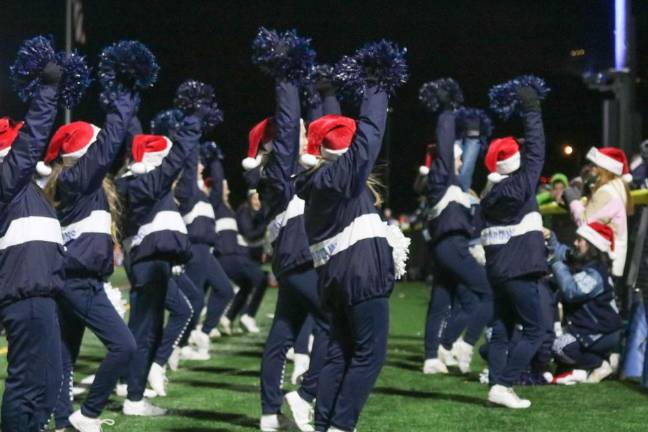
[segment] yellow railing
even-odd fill
[[[566,209],[553,202],[554,203],[547,204],[540,206],[540,211],[542,215],[558,215],[567,213]],[[630,191],[635,205],[648,205],[648,189],[642,189],[640,190],[636,190]]]

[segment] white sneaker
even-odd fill
[[[219,328],[214,328],[210,331],[209,335],[211,339],[212,338],[213,339],[222,337],[221,332],[217,329]]]
[[[291,379],[291,384],[296,385],[301,384],[302,379],[304,374],[308,371],[310,364],[310,356],[305,354],[294,354],[294,365],[292,374]]]
[[[89,386],[93,384],[95,379],[95,375],[89,375],[81,380],[80,384],[84,385]]]
[[[294,348],[291,347],[287,352],[286,355],[286,359],[294,362],[295,356]]]
[[[423,373],[432,375],[435,374],[448,374],[448,370],[446,366],[442,361],[437,358],[431,359],[426,359],[423,366]]]
[[[166,414],[167,410],[156,406],[152,404],[144,397],[142,400],[134,402],[127,399],[124,401],[123,410],[123,414],[129,416],[162,416]]]
[[[211,341],[209,335],[205,334],[200,330],[193,330],[190,335],[189,339],[189,343],[196,347],[198,351],[208,354],[210,349]]]
[[[289,419],[284,416],[280,414],[276,414],[272,415],[262,415],[260,421],[260,431],[265,432],[272,432],[284,430],[290,430],[294,425]]]
[[[473,346],[469,344],[462,339],[458,339],[453,346],[452,351],[453,357],[457,360],[459,369],[463,374],[467,374],[471,371],[470,366],[472,360],[473,354]]]
[[[230,336],[232,335],[232,331],[231,322],[225,315],[223,315],[220,320],[219,325],[220,325],[222,334],[227,335],[225,336]]]
[[[197,350],[190,346],[182,347],[180,356],[181,360],[205,361],[209,360],[210,356],[208,353]]]
[[[610,355],[609,359],[609,363],[613,371],[613,373],[617,373],[619,369],[620,358],[620,354],[618,353],[614,353]]]
[[[181,356],[181,348],[176,346],[172,352],[171,356],[170,356],[168,361],[167,364],[168,365],[170,370],[174,372],[178,370]]]
[[[116,395],[120,397],[127,397],[128,390],[127,385],[128,384],[117,384],[115,391]],[[144,392],[144,397],[148,399],[152,399],[156,397],[157,397],[157,393],[151,389],[146,388]]]
[[[487,367],[480,372],[479,379],[480,384],[484,384],[485,385],[489,384],[489,370]]]
[[[488,396],[488,400],[492,403],[514,409],[525,409],[531,407],[531,402],[525,399],[521,399],[514,391],[511,387],[506,387],[502,385],[495,385],[491,387]]]
[[[443,346],[439,345],[438,350],[437,357],[445,366],[449,367],[458,366],[458,363],[451,351],[447,350]]]
[[[243,329],[249,333],[256,334],[260,333],[260,329],[257,325],[256,321],[252,316],[245,314],[243,314],[240,318],[240,324]]]
[[[588,383],[599,383],[606,378],[613,374],[613,369],[611,365],[608,361],[603,361],[602,365],[598,368],[593,370],[588,377],[586,381]]]
[[[168,381],[166,375],[166,371],[165,367],[161,366],[153,361],[148,376],[148,383],[152,389],[152,390],[156,392],[158,396],[163,397],[167,397],[166,389],[166,385]]]
[[[80,410],[78,410],[68,417],[68,419],[73,427],[80,432],[102,432],[102,425],[114,426],[115,422],[111,419],[105,419],[93,418],[87,417],[82,414]]]
[[[285,400],[292,414],[292,417],[298,429],[303,432],[314,432],[315,430],[312,424],[313,413],[313,409],[310,403],[309,403],[300,397],[297,391],[293,391],[285,394]]]
[[[81,387],[73,386],[71,391],[74,398],[87,392],[87,388],[83,387]]]

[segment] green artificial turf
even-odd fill
[[[429,291],[423,284],[403,283],[397,286],[391,300],[391,330],[388,359],[372,395],[362,414],[358,428],[359,432],[396,431],[570,431],[648,431],[648,393],[634,383],[611,381],[602,384],[567,387],[548,386],[519,389],[519,393],[533,402],[533,406],[524,412],[492,407],[485,400],[487,388],[477,382],[477,373],[483,366],[481,360],[474,362],[474,375],[425,376],[420,372],[423,359],[423,326]],[[169,396],[153,402],[171,410],[168,416],[159,418],[141,418],[125,417],[120,414],[121,398],[113,397],[103,417],[116,419],[116,426],[103,430],[116,431],[220,432],[257,430],[260,412],[259,391],[259,365],[265,336],[238,335],[217,339],[213,345],[212,360],[205,362],[184,362],[178,372],[169,372]],[[77,378],[93,373],[104,352],[100,343],[91,335],[86,337],[76,371]],[[269,290],[258,317],[260,326],[267,331],[277,290]],[[119,272],[113,281],[115,286],[122,286],[127,282]],[[0,369],[5,373],[5,359],[2,355]],[[290,377],[290,364],[285,376]]]

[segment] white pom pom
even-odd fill
[[[492,173],[490,173],[487,178],[489,182],[493,183],[495,184],[500,182],[508,177],[508,175],[498,174],[500,173],[494,172]]]
[[[318,162],[318,158],[315,156],[311,154],[307,153],[300,155],[300,164],[306,168],[312,168],[316,166]]]
[[[419,174],[423,176],[427,176],[428,175],[430,170],[427,166],[423,165],[419,167]]]
[[[386,237],[389,244],[392,248],[392,253],[395,269],[395,279],[401,279],[406,273],[406,266],[409,255],[409,248],[411,240],[403,234],[398,226],[385,224],[386,228]]]
[[[633,179],[632,175],[629,173],[622,175],[623,182],[624,181],[626,183],[631,183]]]
[[[262,157],[258,156],[255,158],[248,157],[242,160],[242,168],[243,166],[244,170],[249,171],[256,168],[260,165],[261,161],[261,158]]]
[[[146,173],[147,172],[147,168],[145,164],[141,162],[136,162],[131,165],[130,169],[133,174],[137,175],[141,175]]]
[[[36,166],[36,170],[39,175],[45,177],[49,176],[51,174],[52,170],[51,168],[42,161],[39,161]]]

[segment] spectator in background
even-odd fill
[[[647,165],[648,157],[648,140],[644,140],[640,145],[640,153],[634,157],[630,167],[632,174],[632,185],[633,189],[643,189],[648,188],[648,163]]]
[[[398,220],[394,218],[392,212],[391,208],[387,207],[383,209],[383,220],[389,225],[393,225],[398,226],[399,224]]]
[[[539,205],[547,204],[554,201],[559,204],[563,204],[563,200],[562,196],[565,190],[569,185],[568,179],[566,175],[562,173],[555,173],[551,178],[549,182],[549,189],[541,192],[536,195],[536,199]]]
[[[592,181],[584,181],[584,192],[589,189],[588,184],[593,183],[594,185],[585,203],[580,200],[582,194],[575,188],[570,187],[565,191],[564,198],[577,225],[581,226],[594,221],[610,226],[614,233],[616,247],[612,268],[612,275],[620,278],[623,274],[626,259],[628,242],[627,223],[627,215],[633,213],[633,205],[628,186],[629,168],[625,153],[621,149],[610,147],[597,149],[593,147],[587,154],[587,159],[593,162],[592,173]]]

